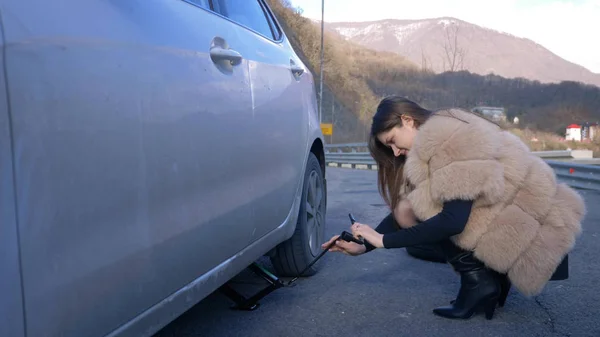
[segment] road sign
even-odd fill
[[[320,125],[323,135],[332,135],[333,131],[333,124],[331,123],[321,123]]]

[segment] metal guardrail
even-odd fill
[[[587,152],[581,156],[581,152],[574,155],[573,151],[568,150],[566,151],[554,151],[532,152],[542,158],[553,168],[556,173],[558,178],[573,187],[600,191],[600,158],[588,158]],[[368,169],[372,169],[376,168],[376,164],[367,149],[367,143],[349,143],[347,144],[330,144],[326,145],[326,163],[341,166],[348,165],[352,168],[359,166],[364,166]],[[350,149],[350,152],[331,152],[330,149],[345,149]],[[577,159],[573,157],[582,157],[582,159]]]
[[[598,191],[600,191],[600,166],[580,164],[571,162],[549,160],[545,161],[553,168],[556,173],[558,178],[573,187]]]

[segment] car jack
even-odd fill
[[[299,278],[313,265],[322,257],[323,257],[336,242],[335,240],[325,249],[303,270],[295,277],[286,283],[255,262],[251,264],[248,268],[257,275],[261,277],[270,284],[250,297],[245,297],[227,283],[219,288],[221,292],[235,303],[231,308],[235,310],[250,311],[257,309],[260,305],[259,301],[266,296],[275,290],[284,287],[290,287],[294,286],[294,282]],[[361,244],[365,243],[355,238],[348,232],[345,231],[337,238],[346,241],[352,241]]]
[[[220,291],[235,303],[231,308],[235,310],[252,311],[258,308],[261,305],[257,302],[276,289],[286,286],[278,277],[277,277],[255,262],[248,267],[248,268],[257,275],[261,277],[269,283],[269,285],[248,298],[242,295],[227,283],[220,287]]]

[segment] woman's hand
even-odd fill
[[[356,222],[351,226],[352,234],[356,237],[362,237],[370,243],[377,248],[384,248],[383,241],[383,234],[381,234],[376,231],[368,225]]]
[[[322,245],[322,249],[326,249],[332,242],[336,240],[338,241],[330,248],[329,252],[341,252],[347,255],[354,256],[362,254],[366,252],[366,246],[362,245],[352,242],[348,242],[343,240],[337,240],[338,239],[339,235],[335,235],[328,241]]]

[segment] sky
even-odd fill
[[[600,0],[452,0],[325,0],[325,22],[346,21],[366,21],[386,19],[423,19],[450,16],[481,26],[535,41],[559,56],[569,61],[580,65],[596,73],[600,73]],[[321,0],[291,0],[292,6],[302,8],[304,17],[321,20]]]

